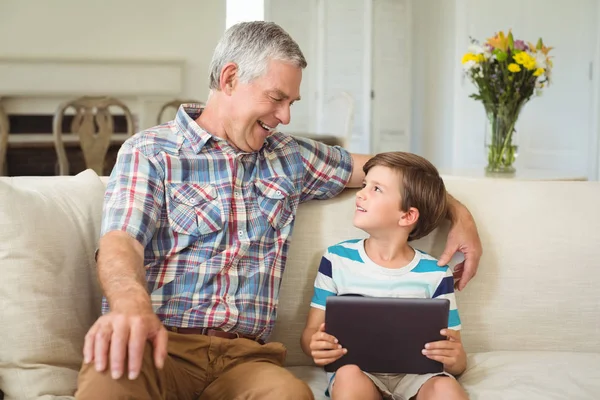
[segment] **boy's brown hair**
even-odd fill
[[[367,161],[363,168],[365,174],[375,166],[382,166],[390,168],[400,173],[402,177],[401,188],[402,203],[400,205],[401,211],[408,211],[409,208],[413,207],[419,210],[419,218],[408,238],[409,241],[418,239],[427,235],[439,225],[447,215],[447,195],[445,186],[443,181],[434,165],[422,157],[411,153],[401,152],[387,152],[378,154]]]

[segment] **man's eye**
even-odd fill
[[[272,100],[276,102],[280,102],[284,99],[279,98],[271,97]]]

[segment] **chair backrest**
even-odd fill
[[[0,101],[0,176],[6,174],[6,157],[8,145],[9,131],[10,133],[9,122],[8,117],[3,108],[3,107]]]
[[[325,104],[324,133],[340,137],[342,143],[342,147],[348,147],[352,136],[354,112],[354,99],[349,93],[342,91],[328,99]]]
[[[197,100],[189,100],[175,99],[164,104],[161,108],[157,116],[157,124],[159,125],[170,120],[174,118],[165,118],[164,113],[169,109],[174,108],[176,112],[182,104],[200,104],[204,106],[205,103]]]
[[[121,109],[125,117],[127,126],[127,135],[130,136],[134,134],[133,118],[129,108],[119,100],[109,97],[95,97],[85,96],[61,104],[54,115],[53,124],[53,132],[59,167],[59,175],[69,175],[69,163],[64,145],[62,128],[67,109],[73,108],[75,112],[71,125],[70,133],[78,136],[86,167],[92,169],[99,175],[103,175],[104,163],[111,141],[111,137],[114,133],[114,125],[113,116],[110,111],[109,107],[117,107]]]

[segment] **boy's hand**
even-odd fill
[[[428,358],[443,363],[445,370],[453,375],[457,375],[463,372],[466,368],[466,354],[463,348],[461,340],[458,332],[450,329],[443,329],[440,333],[445,336],[447,336],[447,340],[439,341],[425,344],[425,349],[421,352]]]
[[[323,322],[319,327],[318,331],[313,334],[311,338],[310,345],[311,354],[316,365],[323,366],[332,363],[347,353],[347,349],[342,348],[338,341],[334,336],[330,335],[325,332],[325,325]]]

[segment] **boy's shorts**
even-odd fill
[[[417,395],[418,392],[422,385],[430,379],[437,376],[446,376],[452,379],[456,379],[452,375],[445,372],[419,375],[415,374],[392,374],[378,373],[372,374],[363,371],[363,373],[371,379],[381,393],[384,400],[392,399],[393,400],[408,400]],[[335,380],[335,374],[333,374],[329,380],[329,385],[326,393],[330,393]]]

